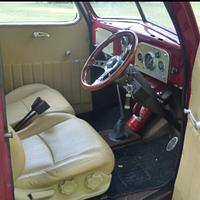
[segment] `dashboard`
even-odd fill
[[[162,33],[146,27],[145,25],[136,23],[130,26],[130,23],[122,23],[110,21],[102,21],[95,24],[95,30],[93,40],[95,45],[99,44],[106,39],[113,33],[120,30],[133,30],[137,34],[139,42],[138,45],[135,58],[135,63],[133,63],[136,69],[149,77],[152,82],[158,81],[156,83],[170,84],[181,89],[182,89],[184,82],[182,56],[180,49],[179,41],[177,40],[167,33]],[[123,37],[119,44],[117,43],[112,44],[103,50],[105,54],[112,55],[119,55],[124,48],[127,44]],[[121,26],[125,26],[122,28]]]
[[[152,45],[142,42],[141,41],[138,45],[138,47],[136,53],[135,64],[135,68],[139,71],[162,82],[167,83],[168,79],[169,65],[169,56],[168,52],[162,49]]]

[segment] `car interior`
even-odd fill
[[[71,23],[54,25],[50,24],[38,24],[4,25],[0,26],[1,52],[3,71],[7,121],[9,130],[14,135],[10,140],[10,144],[15,200],[34,200],[47,199],[51,200],[106,199],[118,199],[124,197],[130,197],[130,199],[152,199],[173,189],[182,148],[183,111],[184,103],[183,97],[184,77],[183,58],[179,40],[176,33],[144,20],[144,14],[142,4],[136,3],[136,7],[143,16],[142,20],[121,19],[98,17],[95,6],[95,2],[76,2],[77,19]]]

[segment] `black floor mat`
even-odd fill
[[[104,195],[109,198],[114,199],[118,197],[130,194],[147,190],[151,190],[156,189],[161,186],[167,184],[175,175],[178,145],[171,151],[169,152],[166,151],[166,146],[170,139],[168,135],[165,135],[153,141],[146,143],[134,144],[128,145],[125,147],[114,150],[116,162],[111,185],[108,191]]]
[[[108,109],[96,111],[80,114],[79,113],[78,117],[85,120],[91,125],[98,131],[100,131],[108,129],[112,129],[115,124],[119,118],[120,116],[119,106],[115,106]],[[127,120],[131,117],[132,113],[131,111],[124,111],[125,116]]]
[[[105,130],[105,129],[109,129],[113,128],[114,125],[118,119],[120,115],[119,112],[119,107],[116,106],[111,108],[99,111],[84,113],[77,116],[87,121],[91,125],[98,131]]]

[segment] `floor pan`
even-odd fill
[[[108,191],[103,195],[110,199],[114,199],[121,196],[125,196],[131,194],[147,190],[154,190],[166,184],[174,178],[176,170],[176,165],[178,149],[178,145],[171,151],[166,151],[166,147],[170,139],[170,135],[165,135],[152,141],[147,143],[130,144],[124,147],[119,148],[114,150],[116,162],[111,185]]]

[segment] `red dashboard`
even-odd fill
[[[93,19],[93,31],[92,36],[93,44],[95,45],[97,40],[96,31],[97,29],[101,29],[109,31],[113,33],[122,30],[131,30],[135,32],[138,37],[139,43],[142,47],[142,52],[146,48],[146,52],[143,56],[145,60],[149,56],[155,57],[155,62],[159,63],[159,67],[161,71],[154,69],[149,70],[149,74],[144,72],[146,70],[140,71],[149,76],[148,79],[153,85],[172,85],[182,90],[183,84],[183,71],[182,54],[178,39],[178,37],[174,34],[146,23],[139,21],[121,21],[107,20]],[[165,66],[167,71],[164,78],[160,72],[163,70],[163,63],[160,62],[163,53],[163,59],[166,55],[168,58],[164,64],[164,68]],[[118,54],[121,50],[121,46],[119,42],[113,43],[113,53]],[[142,65],[141,63],[141,67],[137,69],[143,69]],[[156,54],[160,53],[160,58]],[[153,50],[148,50],[148,48],[151,49],[151,46]],[[157,48],[160,52],[157,52]],[[166,68],[165,64],[168,66]],[[138,53],[135,55],[138,56]]]

